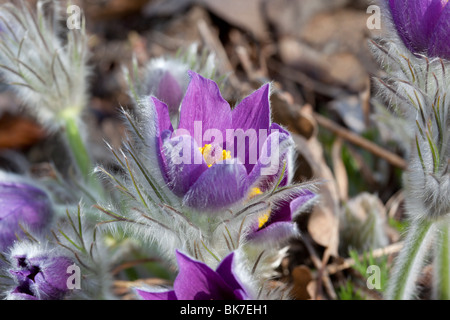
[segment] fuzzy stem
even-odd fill
[[[414,222],[405,239],[405,244],[396,260],[393,274],[389,282],[386,299],[391,300],[405,300],[413,298],[416,279],[421,267],[424,262],[427,247],[433,233],[433,222],[426,220],[417,222]]]
[[[450,268],[449,235],[449,226],[447,221],[444,221],[439,224],[439,240],[436,244],[436,263],[435,282],[436,298],[440,300],[450,300]]]

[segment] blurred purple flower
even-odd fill
[[[184,205],[201,210],[215,210],[225,208],[245,199],[252,186],[265,175],[274,177],[281,172],[287,148],[278,147],[289,145],[290,134],[270,119],[269,84],[264,85],[242,101],[232,110],[227,101],[223,99],[216,83],[190,70],[191,79],[181,105],[178,129],[174,130],[171,124],[167,105],[153,97],[153,102],[156,109],[159,136],[158,140],[161,155],[160,161],[163,174],[170,188],[177,196],[182,197]],[[185,159],[179,162],[180,156]]]
[[[9,271],[13,276],[18,284],[8,295],[8,299],[27,300],[61,300],[68,292],[67,280],[70,275],[67,272],[69,266],[73,264],[72,260],[64,256],[53,256],[43,254],[27,258],[27,255],[13,256],[16,266]]]
[[[4,250],[11,245],[17,238],[16,233],[19,237],[24,234],[19,225],[21,225],[33,232],[39,232],[48,226],[53,216],[52,204],[47,194],[42,190],[30,184],[13,181],[2,181],[0,184],[0,251]]]
[[[179,63],[171,61],[166,61],[162,59],[156,59],[146,68],[148,69],[146,77],[144,94],[146,95],[150,94],[156,96],[161,101],[165,103],[168,107],[169,113],[171,118],[176,116],[183,98],[184,93],[187,87],[188,83],[185,66]]]
[[[450,7],[447,0],[389,0],[389,5],[394,23],[400,37],[408,49],[414,53],[424,54],[430,57],[440,57],[446,59],[450,59]]]
[[[182,84],[167,70],[163,74],[159,83],[156,96],[162,101],[164,101],[168,106],[169,110],[173,110],[176,112],[178,109],[182,100],[184,92],[183,93]]]
[[[249,297],[233,270],[233,261],[234,253],[229,254],[220,264],[214,272],[207,264],[194,260],[178,251],[176,255],[179,268],[179,272],[174,282],[173,290],[168,291],[152,292],[141,289],[136,289],[139,296],[145,300],[243,300]]]

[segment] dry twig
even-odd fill
[[[400,251],[403,246],[403,242],[397,242],[386,247],[373,250],[371,255],[375,258],[376,258],[392,254],[397,253]],[[331,264],[326,267],[328,275],[332,275],[336,273],[352,267],[355,263],[356,261],[352,258],[348,258],[343,261],[344,262]],[[361,256],[358,258],[361,260],[365,257]]]
[[[344,139],[354,144],[367,150],[377,156],[384,159],[394,166],[395,166],[403,170],[407,170],[407,163],[404,159],[393,153],[368,140],[340,126],[331,120],[315,112],[313,115],[318,124],[324,128],[331,131],[339,136]]]

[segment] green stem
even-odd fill
[[[401,251],[395,263],[393,275],[390,280],[387,295],[387,299],[392,300],[402,300],[411,299],[413,295],[417,276],[420,268],[423,264],[426,253],[427,246],[431,237],[433,222],[426,220],[418,222],[414,222],[411,228],[408,232],[403,249]]]
[[[65,136],[71,153],[75,162],[75,164],[83,179],[83,181],[93,188],[102,196],[105,194],[100,183],[91,172],[93,168],[91,158],[86,147],[84,140],[81,135],[78,117],[79,117],[77,107],[72,109],[69,109],[61,115],[65,125]]]
[[[65,132],[69,147],[75,160],[75,162],[79,170],[83,177],[87,180],[90,175],[90,172],[92,168],[91,160],[79,131],[79,127],[77,123],[77,119],[74,117],[65,117]]]
[[[436,244],[437,249],[436,262],[436,286],[436,298],[440,300],[450,300],[450,269],[449,236],[449,227],[447,221],[443,221],[439,226],[439,240]]]

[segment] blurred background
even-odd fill
[[[272,83],[271,103],[274,121],[288,128],[293,134],[297,149],[296,181],[318,179],[321,200],[311,211],[301,216],[297,222],[302,233],[300,238],[291,241],[284,259],[278,269],[280,276],[273,280],[293,284],[293,294],[296,299],[380,299],[394,257],[401,247],[401,235],[406,225],[402,208],[401,173],[405,170],[408,147],[402,144],[401,127],[392,122],[389,113],[377,96],[376,79],[384,74],[372,54],[371,41],[386,32],[383,22],[380,29],[369,29],[367,24],[371,14],[367,10],[372,1],[366,0],[72,0],[84,11],[91,53],[90,102],[85,118],[96,162],[111,162],[103,140],[118,148],[125,130],[117,113],[120,106],[132,108],[122,70],[122,66],[130,66],[134,56],[141,67],[155,57],[172,56],[194,43],[198,44],[199,53],[206,50],[215,54],[217,73],[227,75],[223,94],[232,106],[267,81]],[[0,97],[0,167],[20,173],[31,162],[31,172],[37,177],[48,174],[47,167],[50,161],[64,163],[65,157],[60,151],[58,138],[48,133],[23,111],[19,101],[6,85],[2,83]],[[369,290],[367,283],[369,264],[380,267],[381,287]],[[117,293],[126,298],[128,285],[117,281]],[[127,265],[117,268],[118,281]],[[425,288],[428,280],[425,272],[422,280]]]

